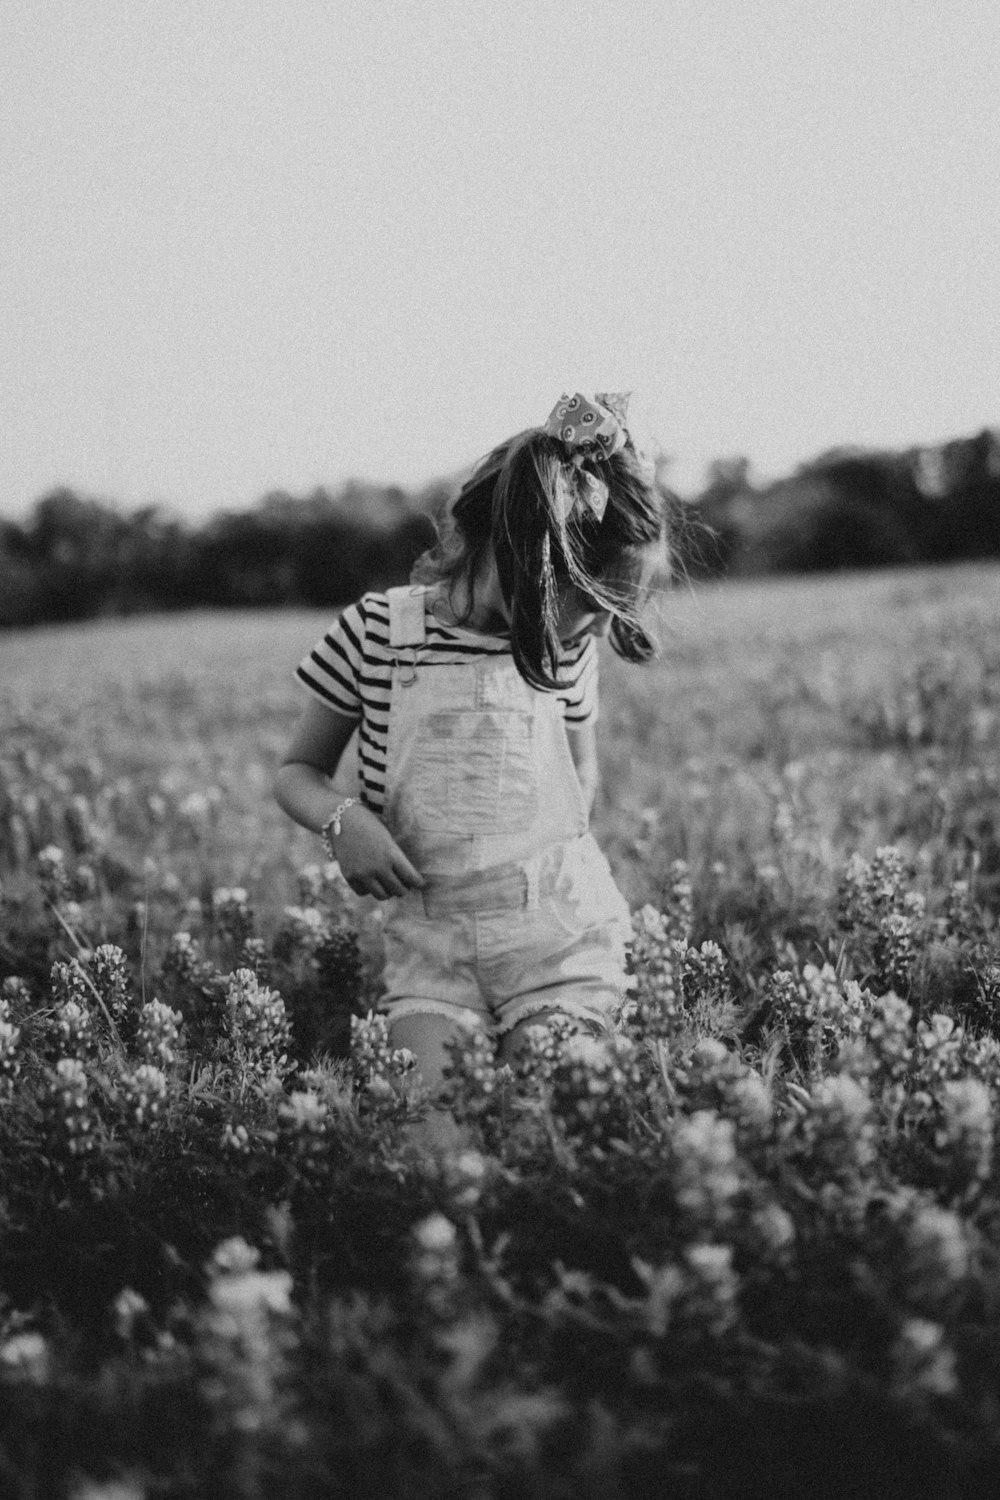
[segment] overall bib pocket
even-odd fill
[[[532,826],[538,810],[538,788],[534,757],[533,719],[531,713],[452,710],[433,713],[418,721],[410,753],[410,767],[404,799],[415,827],[471,835],[523,832]]]

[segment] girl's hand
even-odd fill
[[[344,810],[341,816],[341,833],[334,836],[333,846],[340,869],[350,888],[360,895],[370,895],[380,900],[403,895],[410,889],[419,889],[425,885],[425,880],[408,859],[379,818],[362,804],[357,803]]]

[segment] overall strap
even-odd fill
[[[404,586],[389,588],[386,592],[389,608],[390,649],[420,646],[424,644],[426,635],[425,618],[425,586]]]

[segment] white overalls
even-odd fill
[[[603,1024],[626,987],[625,947],[631,936],[630,912],[588,827],[588,815],[556,693],[535,690],[521,678],[510,655],[477,658],[460,665],[436,664],[424,657],[426,588],[389,589],[390,648],[394,653],[388,729],[385,823],[428,885],[387,903],[385,918],[385,994],[380,1006],[391,1018],[428,1013],[469,1018],[502,1034],[529,1015],[554,1010]]]

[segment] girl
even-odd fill
[[[296,670],[311,697],[276,781],[276,798],[289,816],[318,833],[353,890],[386,901],[384,1000],[394,1046],[410,1048],[433,1098],[457,1027],[471,1023],[495,1032],[504,1061],[513,1055],[526,1026],[558,1013],[602,1027],[626,985],[625,954],[631,931],[628,907],[587,827],[596,791],[597,637],[607,635],[620,657],[645,662],[655,649],[641,621],[641,607],[667,566],[666,508],[627,431],[625,397],[575,395],[559,401],[545,424],[501,443],[476,469],[455,500],[445,541],[417,563],[415,586],[368,594],[344,613]],[[361,796],[338,798],[329,781],[358,725]],[[432,1108],[426,1131],[432,1143],[452,1143],[455,1121]]]

